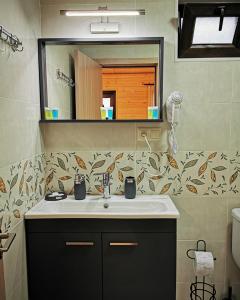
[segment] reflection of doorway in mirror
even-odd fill
[[[114,112],[117,119],[147,119],[148,115],[148,106],[156,106],[156,66],[117,66],[115,67],[104,67],[102,70],[102,80],[103,96],[105,96],[107,92],[115,91],[115,108]]]

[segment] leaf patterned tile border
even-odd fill
[[[22,218],[24,213],[32,207],[44,196],[45,188],[46,156],[43,154],[34,157],[30,159],[19,162],[7,167],[0,169],[0,227],[3,231],[7,231],[12,227]]]
[[[7,230],[19,221],[25,212],[37,203],[43,197],[47,190],[54,190],[65,191],[69,194],[73,193],[73,181],[75,173],[83,173],[86,177],[88,193],[101,194],[101,176],[93,174],[109,171],[110,175],[112,193],[121,195],[124,191],[124,180],[126,176],[135,176],[137,184],[137,194],[168,194],[175,197],[180,196],[192,196],[196,195],[205,197],[234,195],[238,196],[240,189],[240,155],[239,151],[226,153],[211,151],[179,152],[175,158],[165,152],[161,153],[151,153],[144,151],[128,152],[88,151],[68,151],[39,155],[4,168],[0,168],[0,224],[3,231]],[[158,176],[163,172],[164,176]]]
[[[102,192],[101,183],[101,175],[95,175],[104,172],[109,172],[111,184],[111,192],[122,195],[124,186],[124,180],[126,176],[134,176],[135,162],[135,153],[113,152],[59,152],[57,153],[50,153],[47,158],[47,172],[46,183],[48,191],[64,191],[69,194],[73,194],[73,183],[75,174],[78,173],[84,174],[86,179],[87,192],[93,194],[98,194]]]
[[[137,190],[138,194],[169,194],[173,196],[193,196],[191,195],[205,196],[234,195],[239,193],[240,181],[240,156],[239,152],[227,153],[203,151],[193,152],[179,152],[175,158],[165,152],[159,153],[150,153],[145,151],[127,152],[111,152],[103,151],[89,152],[85,151],[75,152],[66,152],[50,153],[47,157],[47,190],[63,190],[69,193],[73,193],[73,179],[75,173],[83,173],[86,177],[88,192],[93,194],[101,192],[101,176],[95,176],[94,173],[109,171],[111,178],[111,189],[112,193],[119,194],[123,193],[124,187],[124,180],[126,176],[135,176],[137,184]],[[159,175],[164,173],[164,177]]]

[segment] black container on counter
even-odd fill
[[[85,179],[84,175],[78,174],[75,175],[74,186],[74,195],[76,200],[84,200],[86,197],[86,188]]]
[[[136,196],[136,182],[134,177],[128,176],[130,177],[126,177],[125,182],[125,198],[128,199],[134,199]]]

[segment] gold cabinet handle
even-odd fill
[[[112,247],[135,247],[139,246],[139,243],[137,242],[111,242],[108,244]]]
[[[15,239],[16,235],[15,233],[1,233],[0,236],[0,254],[1,254],[8,251],[14,239]],[[6,240],[3,246],[2,244],[2,240]]]
[[[66,242],[65,245],[67,246],[71,246],[86,247],[91,247],[95,245],[94,242]]]

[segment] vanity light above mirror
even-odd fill
[[[105,7],[98,7],[98,9],[96,10],[60,10],[60,14],[63,15],[70,17],[103,17],[122,16],[134,16],[145,15],[145,11],[144,9],[134,10],[124,10],[126,9],[118,10],[109,10],[106,5]]]

